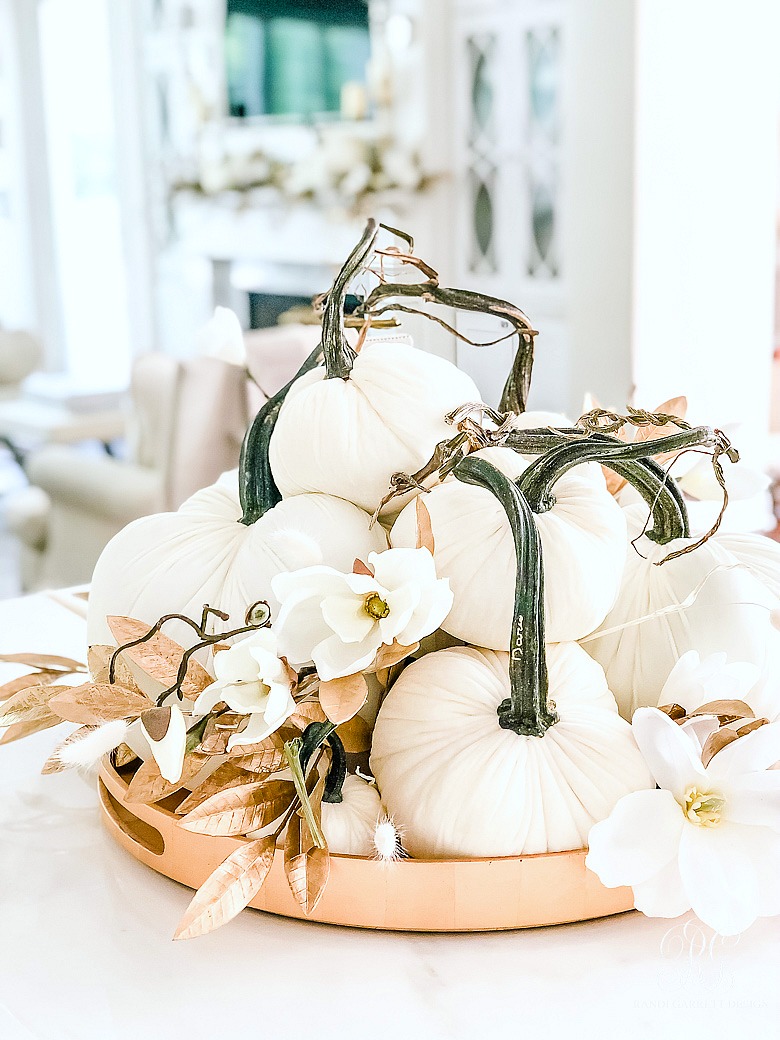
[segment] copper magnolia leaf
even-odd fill
[[[48,717],[31,722],[25,722],[17,723],[8,727],[0,738],[0,745],[5,745],[20,740],[37,733],[51,728],[61,724],[62,720],[58,716],[50,715]]]
[[[174,936],[175,940],[194,938],[219,928],[234,917],[249,904],[260,889],[272,867],[275,851],[275,840],[272,836],[243,843],[213,872],[200,888],[191,902]]]
[[[677,703],[667,704],[668,705],[659,706],[659,710],[665,713],[674,721],[681,723],[685,721],[688,717],[684,708]]]
[[[184,652],[184,647],[158,631],[152,638],[123,650],[124,654],[152,678],[169,687],[175,683]],[[107,621],[114,637],[119,645],[145,636],[151,627],[144,622],[125,617],[109,616]],[[186,675],[181,687],[182,694],[189,699],[195,699],[201,691],[214,682],[213,678],[195,659],[190,659]]]
[[[435,544],[430,514],[422,495],[418,495],[415,501],[416,521],[417,527],[416,548],[426,548],[433,556],[435,548]]]
[[[61,678],[63,674],[61,671],[40,671],[15,678],[0,687],[0,701],[7,700],[20,691],[34,686],[45,685],[52,683]]]
[[[349,754],[361,754],[371,749],[371,731],[365,720],[360,715],[356,715],[351,719],[337,727],[336,732],[342,742],[345,751]]]
[[[112,758],[113,764],[116,769],[121,769],[133,762],[139,757],[128,744],[123,743],[113,750]]]
[[[354,717],[366,701],[368,694],[368,688],[365,677],[361,672],[352,675],[320,683],[319,694],[320,704],[328,719],[336,725],[345,722]]]
[[[748,704],[740,700],[733,699],[731,700],[717,700],[703,705],[690,713],[690,717],[709,715],[717,716],[722,724],[745,718],[754,718],[755,714]]]
[[[312,722],[324,722],[328,720],[326,715],[318,701],[297,702],[295,712],[288,720],[288,724],[298,725],[299,729],[304,729]]]
[[[89,726],[82,726],[74,731],[59,744],[57,746],[45,762],[41,770],[41,775],[49,775],[66,771],[70,767],[61,761],[60,753],[63,749],[72,744],[80,741],[96,728]]]
[[[109,683],[110,661],[117,648],[113,646],[95,644],[88,649],[88,664],[90,673],[95,683],[104,684]],[[137,684],[131,670],[120,653],[115,663],[115,683],[126,689],[139,693],[143,692]]]
[[[374,570],[368,565],[358,558],[356,558],[353,563],[353,573],[356,574],[365,576],[374,577]]]
[[[709,736],[705,742],[702,749],[702,762],[705,768],[715,756],[720,751],[733,741],[740,739],[736,731],[726,728],[721,728]]]
[[[219,791],[246,784],[253,781],[252,775],[232,760],[225,761],[187,796],[176,808],[176,813],[183,816],[202,803]]]
[[[270,780],[263,782],[253,782],[219,792],[199,805],[180,821],[180,825],[190,831],[221,836],[237,835],[260,829],[279,818],[290,805],[295,795],[294,783],[288,781]]]
[[[281,768],[285,762],[284,747],[285,743],[301,735],[300,730],[289,726],[283,726],[257,744],[235,746],[231,752],[231,761],[236,765],[249,772],[258,773],[272,773]]]
[[[330,859],[327,848],[320,848],[314,845],[308,828],[304,820],[296,813],[292,817],[288,825],[284,853],[285,870],[289,886],[294,897],[306,915],[312,913],[321,899],[329,877]]]
[[[39,670],[60,672],[66,674],[85,670],[85,664],[70,658],[53,655],[33,653],[16,653],[14,654],[0,654],[0,662],[22,664]]]
[[[49,708],[63,720],[83,725],[98,725],[119,719],[132,719],[138,717],[153,704],[146,696],[116,685],[88,683],[57,695],[49,703]]]
[[[229,712],[209,719],[206,725],[198,748],[199,752],[209,755],[221,755],[227,753],[227,746],[230,739],[236,732],[239,726],[246,720],[247,716]]]
[[[743,737],[752,732],[769,723],[768,718],[759,718],[753,720],[738,728],[736,732],[739,737]]]
[[[20,723],[33,722],[59,714],[50,708],[50,702],[57,696],[67,694],[72,688],[68,686],[38,685],[22,689],[6,701],[0,714],[0,728],[6,727]]]
[[[385,644],[381,646],[378,652],[372,669],[377,672],[389,669],[415,652],[419,649],[419,642],[406,647],[396,641],[391,644]]]
[[[184,787],[199,773],[208,760],[208,756],[193,752],[185,757],[180,779],[175,783],[165,780],[161,775],[157,763],[151,758],[141,764],[129,785],[125,798],[128,803],[152,804],[165,798]]]

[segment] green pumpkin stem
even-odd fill
[[[633,462],[659,454],[672,453],[698,446],[717,447],[719,442],[717,432],[707,427],[697,427],[663,437],[630,443],[617,442],[608,444],[591,436],[553,448],[535,460],[524,472],[518,482],[534,513],[547,512],[555,503],[553,488],[555,482],[569,469],[587,462],[596,462],[612,467],[617,463]],[[676,538],[685,537],[687,532],[687,514],[680,515],[679,502],[671,496],[658,497],[658,503],[663,512],[659,518],[654,515],[653,539],[663,544]],[[648,493],[652,486],[640,480],[638,491],[644,487]],[[656,519],[660,529],[655,528]],[[663,481],[670,483],[666,476]]]
[[[469,455],[458,464],[452,472],[461,481],[488,489],[499,501],[507,514],[513,536],[517,561],[514,608],[509,660],[510,697],[498,707],[499,725],[520,735],[541,737],[559,718],[548,698],[548,679],[545,646],[544,603],[544,582],[541,544],[533,514],[524,496],[515,483],[484,459]]]
[[[264,404],[248,429],[241,447],[238,482],[242,516],[240,522],[246,525],[252,525],[266,512],[278,503],[282,498],[271,473],[269,457],[270,442],[280,410],[291,387],[296,380],[319,364],[322,358],[322,349],[319,345],[309,356],[293,378]]]
[[[490,346],[516,335],[518,344],[512,366],[503,391],[499,407],[502,412],[524,413],[530,385],[534,356],[534,339],[537,334],[528,318],[520,308],[510,302],[484,294],[462,289],[438,286],[437,273],[432,271],[433,277],[419,283],[384,283],[374,288],[355,312],[367,316],[398,312],[417,315],[437,323],[461,340],[473,346]],[[492,315],[512,326],[512,332],[489,342],[478,342],[467,337],[459,330],[429,311],[410,307],[396,301],[410,298],[419,299],[451,309]]]
[[[344,333],[344,308],[346,295],[350,284],[357,274],[366,267],[373,250],[379,227],[373,218],[369,218],[362,236],[338,274],[328,294],[323,313],[322,330],[322,346],[325,360],[326,378],[348,379],[357,355],[346,339]]]
[[[269,458],[270,442],[280,410],[293,383],[320,363],[324,355],[327,378],[348,378],[356,355],[345,339],[343,332],[344,302],[349,283],[364,266],[371,252],[378,230],[375,220],[370,219],[358,245],[353,250],[334,282],[328,296],[324,311],[321,343],[308,357],[291,381],[266,402],[260,410],[246,433],[242,446],[239,467],[239,492],[242,511],[241,523],[251,525],[282,499],[271,472]]]
[[[677,538],[688,538],[690,534],[688,511],[683,496],[674,478],[652,457],[634,459],[608,458],[601,460],[601,464],[614,472],[634,487],[650,508],[653,520],[652,528],[645,532],[648,538],[663,545]],[[511,432],[504,443],[522,454],[534,454],[539,455],[565,444],[572,444],[572,437],[583,443],[583,434],[579,428],[572,428],[555,430],[548,428],[529,429]],[[621,446],[626,443],[612,436],[604,434],[590,434],[586,440]]]

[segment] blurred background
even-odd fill
[[[765,481],[751,484],[732,521],[748,529],[774,528],[769,490],[780,463],[780,382],[777,378],[778,158],[780,7],[774,0],[291,0],[0,0],[0,595],[87,582],[101,545],[133,517],[172,507],[237,463],[242,432],[266,396],[284,384],[318,340],[310,298],[327,287],[370,215],[414,233],[417,253],[439,270],[442,283],[476,289],[520,304],[539,331],[532,406],[579,416],[586,394],[621,409],[629,399],[649,409],[686,394],[690,418],[740,431],[734,438]],[[413,329],[417,344],[451,359],[472,374],[489,403],[496,403],[510,361],[510,345],[477,349],[419,318]],[[494,339],[497,330],[477,314],[456,319],[468,339]]]

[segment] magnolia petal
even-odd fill
[[[150,730],[143,715],[141,718],[141,724],[153,757],[157,764],[163,778],[170,783],[176,783],[180,780],[183,767],[187,735],[185,718],[177,704],[167,708],[153,709],[144,714],[150,716],[159,712],[168,715],[167,727],[157,740],[156,730]]]
[[[217,653],[214,658],[214,670],[218,680],[225,682],[249,681],[258,679],[258,654],[278,660],[276,649],[276,635],[267,628],[251,634],[228,648]]]
[[[752,839],[758,855],[754,864],[758,880],[760,916],[773,916],[780,915],[780,885],[777,880],[780,876],[780,835],[766,827],[754,827]]]
[[[319,643],[331,635],[332,631],[323,618],[321,608],[321,599],[316,596],[292,597],[282,605],[275,626],[280,654],[297,668],[311,663],[313,648]]]
[[[381,634],[377,626],[366,638],[358,643],[345,644],[337,635],[331,635],[316,646],[311,655],[321,680],[326,681],[360,672],[370,667],[381,644]]]
[[[724,822],[717,827],[707,828],[689,824],[685,827],[680,843],[679,865],[684,887],[692,908],[701,921],[723,935],[735,935],[749,927],[759,915],[760,907],[758,878],[752,860],[754,853],[758,850],[751,832],[758,829]]]
[[[780,833],[780,770],[767,770],[762,772],[743,774],[730,783],[723,816],[730,821],[741,824],[769,828]],[[780,875],[778,875],[778,887],[780,890]]]
[[[424,589],[418,606],[415,610],[408,624],[396,637],[402,645],[410,645],[419,641],[439,628],[451,610],[453,601],[453,594],[450,588],[449,579],[439,579],[432,585]]]
[[[268,686],[260,681],[226,684],[222,691],[223,700],[227,703],[231,710],[239,714],[247,714],[264,710],[268,695]]]
[[[659,787],[671,792],[681,805],[683,801],[686,790],[706,775],[697,751],[695,742],[665,713],[653,708],[639,708],[632,717],[632,727],[635,739],[648,766]]]
[[[274,576],[271,581],[272,590],[277,599],[283,604],[292,596],[305,595],[310,595],[320,599],[329,594],[334,594],[344,590],[345,582],[345,576],[334,568],[322,565],[317,565],[290,572],[283,572]]]
[[[677,856],[675,856],[664,868],[646,881],[633,885],[636,909],[650,917],[675,918],[690,910],[691,905],[683,884]]]
[[[741,773],[759,772],[770,768],[780,761],[780,721],[764,725],[729,744],[714,756],[707,768],[707,777],[721,785],[729,785]]]
[[[717,717],[707,715],[705,716],[699,716],[686,720],[681,726],[682,731],[694,741],[699,752],[703,749],[704,745],[709,737],[720,729],[720,723]]]
[[[369,563],[373,565],[376,579],[389,590],[394,591],[408,584],[422,585],[434,582],[437,578],[434,559],[429,550],[425,548],[392,548],[380,553],[374,552],[369,554]]]
[[[224,699],[224,684],[220,681],[216,681],[204,689],[199,695],[195,701],[193,707],[193,714],[198,715],[204,715],[211,711],[215,705]]]
[[[368,575],[361,573],[353,573],[344,576],[345,583],[348,588],[343,591],[352,593],[356,596],[364,597],[375,593],[384,599],[388,594],[389,590],[382,585],[373,575]]]
[[[365,599],[363,595],[348,594],[327,597],[322,601],[321,608],[322,615],[326,623],[343,642],[350,643],[356,643],[367,637],[378,621],[365,610]]]
[[[420,601],[421,590],[419,586],[410,584],[388,593],[387,601],[390,611],[387,617],[380,620],[379,625],[384,644],[391,644],[400,632],[404,631]]]
[[[267,723],[262,715],[256,713],[249,716],[249,720],[244,729],[232,735],[229,739],[227,745],[227,751],[231,752],[236,745],[242,747],[258,743],[263,740],[278,728],[278,725]]]
[[[294,713],[296,709],[296,704],[291,694],[289,685],[275,684],[270,689],[263,714],[264,721],[277,727]]]
[[[257,673],[263,682],[270,686],[270,682],[283,680],[287,675],[287,669],[277,654],[276,647],[276,639],[274,636],[274,652],[258,647],[251,647],[250,653],[257,666]]]
[[[667,677],[659,697],[658,704],[679,704],[689,710],[689,706],[685,702],[689,697],[693,687],[698,691],[701,687],[701,659],[697,650],[689,650],[680,657]],[[700,701],[695,705],[690,705],[691,709],[699,706],[704,701]],[[724,662],[727,655],[723,654]]]
[[[587,867],[596,873],[604,885],[611,887],[641,884],[656,876],[677,854],[685,820],[681,807],[669,791],[645,790],[626,795],[618,801],[609,817],[593,826],[588,837],[589,850],[586,860]]]

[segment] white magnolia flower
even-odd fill
[[[590,829],[587,864],[608,888],[626,885],[633,887],[636,907],[648,916],[677,917],[692,908],[703,922],[723,935],[735,935],[751,925],[759,916],[780,915],[780,771],[770,768],[780,760],[780,723],[767,724],[725,746],[704,768],[696,743],[664,713],[655,708],[639,708],[631,721],[636,741],[660,789],[635,792],[620,799],[609,817]]]
[[[373,574],[345,574],[326,566],[316,566],[278,575],[272,579],[272,588],[281,605],[275,627],[281,653],[296,667],[314,663],[321,679],[326,681],[362,671],[370,667],[380,647],[395,642],[408,647],[437,629],[451,609],[453,597],[447,579],[437,579],[433,557],[427,549],[396,549],[368,555]]]
[[[211,319],[203,326],[198,335],[198,353],[202,356],[213,357],[241,367],[246,366],[246,354],[243,330],[236,314],[229,308],[217,306]]]
[[[291,695],[291,679],[285,663],[278,657],[276,635],[268,629],[263,629],[250,635],[215,655],[214,662],[216,681],[201,692],[193,708],[194,714],[205,714],[223,700],[233,712],[251,716],[245,729],[231,737],[228,746],[229,752],[236,745],[246,745],[259,742],[276,730],[294,713],[296,705]]]

